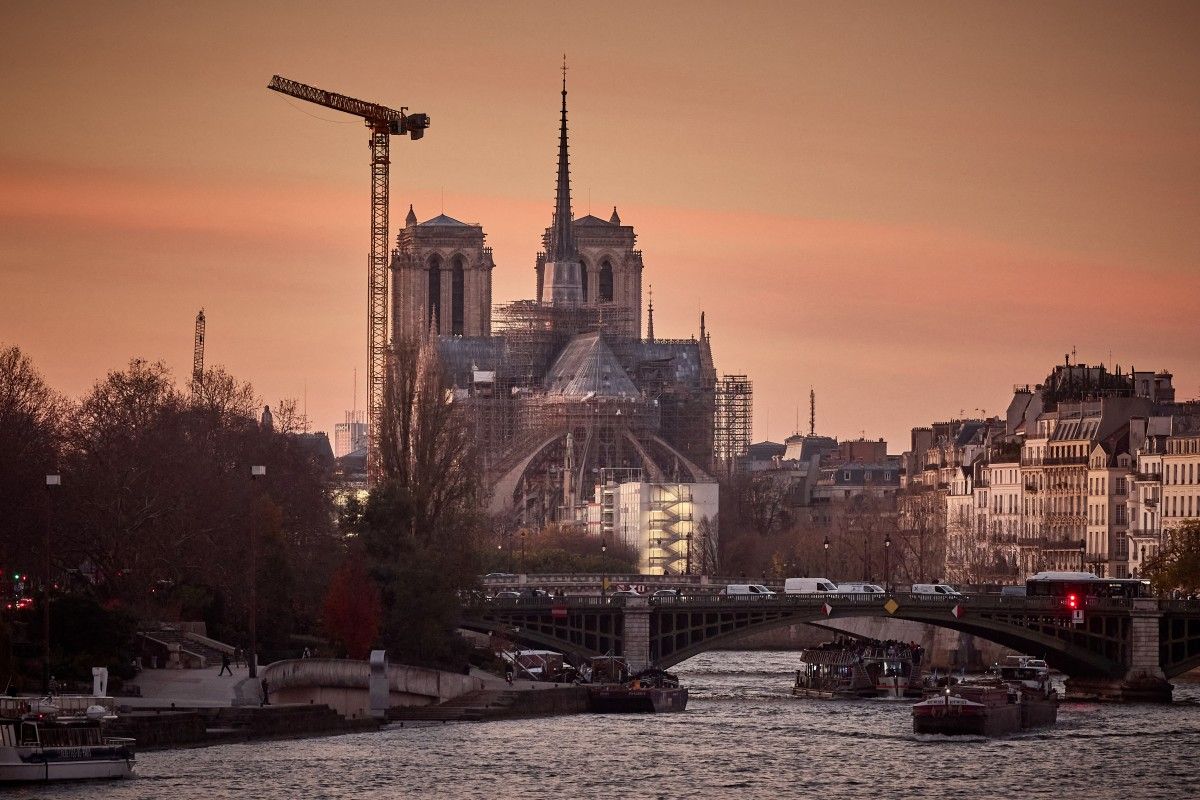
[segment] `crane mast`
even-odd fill
[[[381,468],[379,450],[388,341],[387,321],[388,315],[389,195],[390,139],[391,135],[407,135],[414,140],[420,139],[429,125],[427,114],[408,114],[406,106],[398,110],[310,86],[275,75],[270,81],[267,88],[289,96],[362,118],[370,132],[371,168],[371,242],[368,261],[368,486],[378,483]]]
[[[193,393],[197,391],[203,381],[206,318],[203,309],[199,310],[195,320],[194,353],[193,360],[192,389]]]

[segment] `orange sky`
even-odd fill
[[[439,212],[483,224],[496,256],[495,300],[533,296],[533,260],[552,209],[560,53],[568,52],[574,211],[607,216],[614,204],[639,233],[660,336],[687,337],[706,309],[720,372],[748,372],[755,382],[756,438],[783,439],[815,385],[821,433],[883,437],[903,451],[911,425],[1006,405],[1012,384],[1037,381],[1074,346],[1080,360],[1173,369],[1182,398],[1200,394],[1200,7],[1195,4],[732,3],[119,3],[47,3],[10,5],[0,36],[5,95],[0,142],[0,340],[24,347],[55,386],[74,395],[133,355],[165,359],[183,377],[190,369],[193,317],[202,305],[208,314],[208,359],[251,381],[267,400],[305,396],[314,428],[330,429],[350,403],[356,365],[362,402],[369,183],[366,132],[354,119],[284,98],[264,89],[272,73],[433,116],[426,139],[393,141],[393,228],[412,202],[422,220]]]

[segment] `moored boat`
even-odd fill
[[[1049,668],[1045,661],[1024,656],[1010,656],[1001,664],[997,664],[987,676],[954,684],[949,682],[925,700],[913,706],[913,732],[932,734],[1001,736],[1023,729],[1051,726],[1057,722],[1058,695],[1051,684]]]
[[[115,718],[113,698],[81,696],[61,696],[52,698],[0,697],[0,782],[31,782],[129,777],[135,761],[134,740],[105,736],[104,725]]]
[[[676,675],[659,669],[649,668],[621,682],[609,683],[594,683],[588,686],[588,710],[596,713],[676,712],[686,710],[688,690],[680,685]]]

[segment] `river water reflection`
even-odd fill
[[[225,800],[310,800],[314,798],[657,798],[790,797],[969,800],[976,798],[1199,798],[1198,753],[1200,749],[1200,682],[1178,681],[1172,706],[1063,704],[1057,728],[998,740],[919,737],[912,733],[908,702],[879,700],[861,702],[797,700],[789,692],[798,653],[720,652],[697,656],[676,669],[692,692],[688,710],[684,714],[568,717],[386,729],[378,733],[149,753],[139,756],[138,778],[122,782],[20,789],[9,796],[60,798],[203,798]]]

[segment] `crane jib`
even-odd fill
[[[268,84],[267,88],[298,99],[361,117],[370,122],[384,122],[391,123],[388,127],[392,134],[417,133],[413,138],[420,138],[420,132],[429,126],[429,115],[421,114],[406,115],[403,111],[321,89],[275,75]]]

